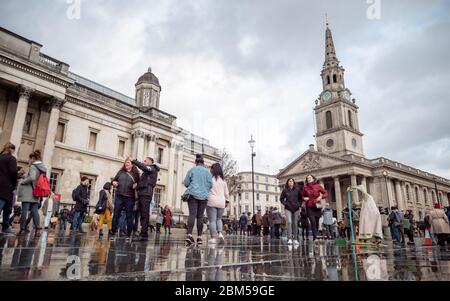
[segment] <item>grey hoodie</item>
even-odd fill
[[[39,203],[39,197],[33,197],[33,190],[41,173],[46,173],[47,169],[42,161],[34,161],[30,166],[28,172],[20,183],[18,189],[17,195],[18,201],[32,203]]]

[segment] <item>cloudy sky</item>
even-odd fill
[[[44,45],[43,52],[71,65],[72,71],[133,97],[137,78],[151,66],[162,84],[161,109],[177,116],[178,125],[206,138],[216,147],[225,148],[237,159],[240,171],[250,168],[250,150],[247,142],[252,132],[256,141],[256,170],[263,172],[275,172],[305,151],[310,143],[314,143],[313,105],[322,89],[320,73],[324,59],[325,13],[328,13],[338,57],[345,69],[346,86],[352,91],[360,108],[359,114],[360,128],[365,135],[364,144],[366,157],[371,158],[382,156],[450,178],[450,84],[450,2],[445,0],[348,0],[344,1],[258,0],[80,0],[0,0],[0,25]]]

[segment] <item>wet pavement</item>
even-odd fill
[[[64,233],[52,230],[37,237],[30,235],[22,237],[0,235],[0,280],[91,280],[108,281],[112,280],[185,281],[292,281],[315,280],[343,281],[392,280],[424,280],[435,281],[450,280],[450,248],[422,246],[423,239],[417,239],[416,246],[394,246],[388,241],[386,247],[376,248],[356,248],[354,253],[352,245],[337,246],[334,241],[321,241],[316,245],[310,242],[304,243],[297,247],[288,246],[286,240],[232,235],[226,236],[226,242],[213,247],[207,245],[186,247],[183,231],[169,235],[152,233],[148,242],[134,242],[121,237],[111,241],[105,237],[100,240],[94,233],[76,234]]]

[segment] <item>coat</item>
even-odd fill
[[[431,229],[434,235],[435,234],[450,234],[450,231],[449,220],[445,213],[442,209],[433,209],[435,210],[431,210],[429,215],[430,217]]]
[[[2,154],[0,157],[0,199],[10,202],[14,201],[13,200],[13,191],[16,189],[17,183],[18,170],[16,158],[14,156],[7,154]]]
[[[163,217],[163,222],[164,226],[172,226],[172,213],[170,209],[165,209],[162,211]]]
[[[291,189],[287,187],[285,187],[282,192],[280,196],[280,201],[285,207],[285,209],[293,213],[297,212],[299,210],[302,201],[301,192],[298,187],[293,187],[293,189]]]
[[[328,193],[319,183],[315,182],[313,183],[308,183],[304,186],[303,193],[303,198],[310,198],[306,202],[306,207],[309,208],[315,208],[316,206],[316,200],[322,193],[322,198],[324,199],[328,198]]]
[[[219,208],[224,209],[229,198],[229,192],[227,184],[222,178],[218,177],[217,179],[213,177],[212,180],[212,187],[210,190],[208,197],[208,201],[207,206],[215,208]]]
[[[139,182],[137,189],[139,197],[147,197],[151,198],[153,195],[153,190],[157,183],[158,173],[160,169],[157,165],[153,164],[154,165],[146,165],[136,160],[131,162],[143,171],[140,177]]]
[[[22,202],[31,203],[39,203],[41,198],[33,196],[33,191],[39,177],[41,173],[46,173],[47,170],[44,164],[40,161],[34,161],[30,166],[28,171],[23,179],[20,183],[18,187],[17,193],[17,197],[18,201]]]
[[[210,190],[212,187],[212,176],[208,169],[201,165],[197,165],[189,170],[184,180],[184,184],[187,189],[185,193],[190,195],[198,200],[207,200]]]
[[[257,213],[256,216],[256,224],[257,226],[261,226],[263,223],[263,216],[261,214]]]
[[[120,170],[113,179],[113,181],[117,181],[118,185],[116,189],[116,195],[124,196],[126,197],[135,198],[135,190],[132,186],[140,179],[135,179],[132,174],[132,173],[121,170]]]
[[[88,194],[88,186],[85,186],[81,184],[78,187],[73,190],[72,195],[73,201],[76,203],[74,209],[78,212],[87,212],[87,207],[89,203]]]

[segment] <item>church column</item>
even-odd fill
[[[396,198],[399,209],[400,210],[405,210],[405,204],[403,199],[401,185],[399,180],[396,180],[395,183]]]
[[[19,89],[19,98],[14,120],[10,140],[11,144],[12,142],[16,147],[16,157],[19,153],[19,149],[21,144],[23,129],[28,108],[29,100],[31,95],[33,91],[32,89],[26,86],[21,85]]]
[[[55,140],[57,132],[58,123],[60,115],[61,108],[62,108],[66,100],[54,97],[50,101],[51,109],[50,116],[47,127],[47,131],[45,139],[45,143],[43,155],[43,161],[46,165],[48,169],[49,176],[51,172],[52,159],[54,151],[55,144]]]
[[[340,221],[342,220],[342,199],[340,186],[339,177],[335,177],[333,178],[334,180],[335,196],[336,202],[337,220]]]
[[[168,165],[167,186],[167,204],[173,208],[175,207],[174,192],[174,180],[175,150],[176,145],[174,142],[170,142],[169,148]]]
[[[357,202],[355,203],[359,202],[359,197],[357,191],[354,191],[351,193],[352,203]],[[357,187],[357,179],[356,175],[351,175],[351,186],[355,187],[356,185]]]
[[[177,164],[176,188],[177,193],[175,197],[176,203],[176,209],[179,209],[181,213],[182,211],[182,207],[181,194],[182,196],[184,186],[182,182],[183,182],[183,150],[184,148],[182,144],[179,144],[177,150],[178,157]]]

